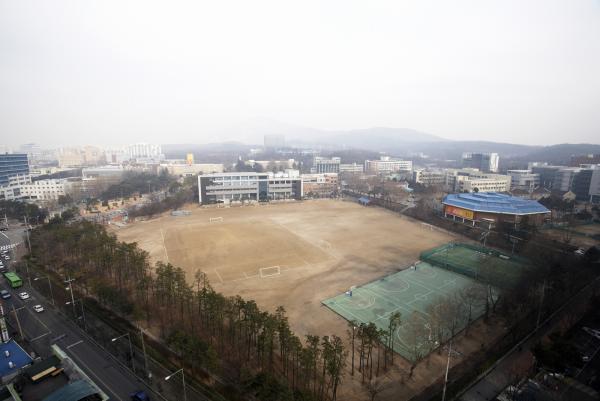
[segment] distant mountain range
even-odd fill
[[[432,158],[446,160],[458,160],[464,152],[497,152],[503,160],[509,159],[516,162],[539,161],[557,164],[567,164],[572,155],[600,153],[600,145],[592,144],[563,144],[547,146],[535,146],[484,141],[454,141],[408,128],[396,128],[378,127],[363,129],[329,131],[283,123],[267,119],[253,119],[246,123],[230,128],[219,133],[218,138],[236,138],[236,141],[222,142],[200,145],[162,145],[167,157],[182,157],[186,151],[198,154],[219,154],[225,153],[229,156],[247,151],[252,147],[261,146],[263,142],[263,136],[269,134],[284,134],[287,146],[319,149],[325,151],[353,149],[361,149],[399,156],[409,156],[421,152]]]

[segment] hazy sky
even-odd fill
[[[411,128],[453,139],[478,139],[535,144],[571,142],[600,142],[600,0],[482,0],[306,1],[163,1],[54,1],[0,0],[0,144],[14,145],[35,140],[43,144],[155,142],[161,143],[204,142],[233,138],[248,119],[259,117],[323,129],[344,129],[382,126]]]

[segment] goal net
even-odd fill
[[[209,222],[213,223],[214,222],[222,222],[223,220],[223,218],[221,217],[211,217],[213,218],[209,218]]]
[[[272,267],[268,267],[260,268],[259,271],[260,278],[265,278],[270,277],[277,276],[281,274],[281,271],[280,266],[270,266]]]

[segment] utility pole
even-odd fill
[[[129,333],[125,333],[125,334],[119,336],[111,339],[111,342],[114,342],[121,338],[126,336],[128,339],[129,344],[130,354],[132,369],[134,376],[136,374],[135,367],[133,350],[132,345],[131,337]]]
[[[446,393],[448,378],[449,369],[452,350],[452,341],[450,341],[449,346],[447,361],[447,364],[445,374],[443,392],[442,397],[442,401],[445,401]]]
[[[87,331],[87,324],[84,309],[84,305],[83,298],[79,300],[81,307],[83,323],[84,327],[84,331]]]
[[[545,293],[546,284],[546,280],[543,281],[541,296],[540,297],[540,302],[537,319],[536,324],[536,331],[539,327],[541,317],[543,305]]]
[[[24,341],[24,338],[21,325],[20,322],[20,318],[19,320],[18,314],[15,308],[14,304],[12,305],[13,311],[13,312],[15,315],[15,316],[17,323],[20,335],[22,341]]]
[[[29,225],[27,220],[27,216],[25,214],[24,218],[26,229],[26,236],[29,249],[30,254],[31,252],[31,246],[29,234]]]
[[[25,262],[27,278],[28,278],[29,287],[32,288],[31,277],[29,272],[27,260],[24,258],[23,257],[24,264]]]

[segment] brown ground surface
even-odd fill
[[[225,208],[213,208],[191,207],[192,215],[179,217],[167,215],[156,219],[135,223],[116,232],[120,240],[135,242],[150,253],[153,260],[168,261],[183,268],[191,282],[197,269],[205,272],[216,290],[228,295],[238,294],[249,299],[255,299],[259,306],[273,311],[278,305],[286,307],[293,328],[301,335],[311,333],[322,335],[345,332],[346,323],[321,304],[322,300],[344,292],[351,286],[362,284],[406,267],[417,260],[420,252],[449,241],[453,238],[445,233],[422,228],[422,224],[379,208],[367,208],[348,201],[317,200],[294,203]],[[279,265],[282,274],[261,279],[258,269]],[[222,222],[209,222],[210,217],[224,217]]]
[[[197,269],[206,272],[216,290],[228,295],[238,294],[247,299],[254,299],[260,307],[273,311],[280,304],[287,310],[291,327],[301,338],[306,334],[330,335],[335,334],[346,339],[347,322],[321,304],[322,300],[344,292],[354,285],[362,284],[407,267],[418,258],[421,251],[446,243],[456,238],[437,229],[430,230],[417,221],[380,208],[361,206],[353,202],[338,200],[316,200],[300,202],[225,208],[190,206],[191,216],[174,217],[167,215],[147,221],[137,222],[116,231],[120,240],[137,243],[150,253],[152,260],[168,261],[185,269],[191,282]],[[397,356],[398,365],[383,378],[385,390],[378,396],[378,400],[407,399],[442,375],[447,361],[445,356],[434,353],[417,367],[412,378],[405,378],[410,364]],[[497,329],[478,324],[471,331],[470,338],[456,339],[464,355],[478,349],[493,336],[500,334]],[[359,380],[351,380],[347,373],[340,400],[362,400],[367,396]],[[259,269],[279,265],[282,274],[270,277],[260,278]],[[223,222],[209,222],[210,217],[223,217]]]
[[[550,229],[545,229],[540,232],[558,241],[563,242],[568,240],[569,244],[580,247],[586,248],[599,245],[600,241],[592,238],[563,230],[554,228]],[[600,225],[589,225],[587,226],[577,226],[572,229],[575,231],[590,234],[600,234]]]
[[[600,234],[600,224],[585,224],[587,225],[583,225],[575,226],[574,225],[573,230],[577,232],[589,234],[591,235],[596,234]]]

